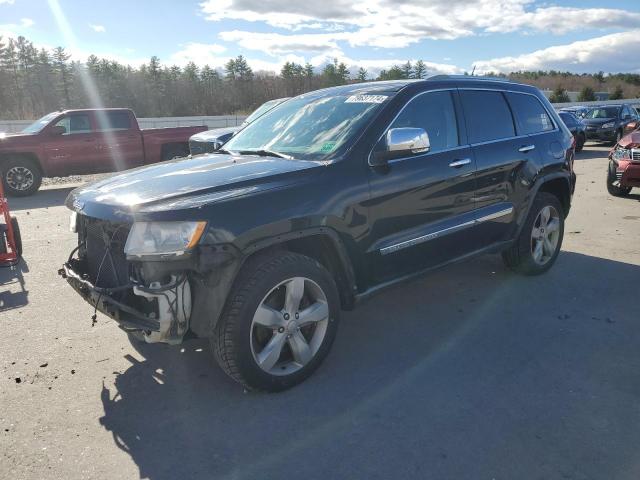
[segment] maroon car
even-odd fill
[[[623,196],[628,195],[633,187],[640,188],[640,129],[625,136],[614,146],[609,155],[609,165],[607,177],[607,189],[609,193],[615,196]]]
[[[118,171],[188,155],[188,138],[194,134],[206,130],[205,126],[149,129],[140,130],[134,112],[129,109],[85,109],[54,112],[41,118],[17,134],[0,134],[0,167],[5,189],[8,194],[19,196],[31,195],[37,191],[44,176],[67,176],[75,174],[88,174]]]

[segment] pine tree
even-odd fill
[[[356,77],[358,81],[363,82],[367,81],[368,73],[366,69],[362,67],[359,68],[359,69]]]
[[[58,76],[60,86],[63,93],[64,106],[69,107],[71,103],[70,94],[70,88],[72,76],[71,70],[66,62],[70,59],[70,55],[66,53],[64,48],[58,45],[53,52],[53,66],[54,70]]]
[[[417,79],[421,79],[425,78],[427,74],[427,70],[426,66],[422,60],[418,60],[415,65],[413,71],[413,78]]]
[[[613,100],[617,100],[624,99],[624,92],[621,86],[617,85],[614,90],[609,97],[609,99]]]
[[[553,91],[553,92],[549,98],[550,103],[566,103],[571,101],[565,89],[560,85]]]
[[[593,90],[591,87],[585,86],[580,92],[577,99],[580,102],[592,101],[596,101],[597,99]]]
[[[402,67],[402,78],[407,79],[413,78],[413,69],[412,65],[410,61],[407,61]]]

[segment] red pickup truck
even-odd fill
[[[16,196],[26,196],[35,193],[40,186],[42,177],[61,176],[118,171],[189,155],[188,138],[194,134],[207,130],[206,126],[145,129],[140,129],[132,109],[113,109],[90,109],[58,111],[44,116],[17,134],[0,134],[0,169],[6,193]]]

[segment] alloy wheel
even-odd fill
[[[22,166],[15,166],[6,171],[5,179],[8,186],[14,190],[19,191],[25,191],[32,187],[34,183],[34,173],[29,169]]]
[[[329,307],[326,295],[317,283],[305,277],[294,277],[280,283],[267,294],[259,305],[253,317],[251,327],[251,350],[255,361],[262,370],[272,375],[289,375],[301,369],[314,358],[321,346],[325,337],[329,320]]]
[[[538,214],[534,222],[531,237],[531,253],[535,262],[540,265],[544,265],[552,259],[556,252],[558,245],[560,233],[560,219],[558,211],[552,205],[546,205]]]

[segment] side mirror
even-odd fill
[[[421,128],[403,127],[401,128],[394,128],[388,130],[379,149],[373,153],[371,160],[372,166],[378,166],[385,165],[390,159],[408,156],[429,152],[430,148],[430,141],[427,132]]]
[[[66,133],[66,128],[63,126],[57,125],[59,126],[53,126],[50,130],[50,134],[54,136],[58,136],[62,135]]]

